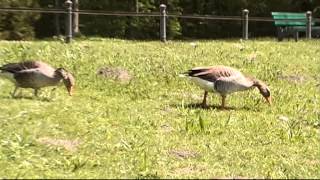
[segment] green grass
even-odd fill
[[[38,59],[58,67],[62,66],[71,71],[76,78],[75,96],[69,97],[64,87],[60,87],[50,96],[52,87],[43,89],[39,98],[32,98],[32,90],[26,89],[21,91],[23,98],[11,98],[10,93],[13,89],[13,84],[6,80],[0,79],[0,178],[206,178],[229,177],[276,178],[320,178],[320,89],[316,85],[320,83],[320,58],[320,41],[278,42],[273,39],[265,39],[242,42],[236,40],[222,41],[198,41],[196,49],[187,42],[174,41],[166,43],[92,38],[88,40],[78,40],[69,45],[56,41],[15,42],[0,41],[0,65],[25,59]],[[213,107],[220,105],[221,101],[220,97],[214,94],[209,94],[208,102],[211,108],[203,109],[192,106],[202,101],[203,91],[186,79],[181,78],[177,75],[195,66],[207,66],[217,64],[229,65],[266,82],[270,87],[273,98],[273,106],[268,106],[257,90],[236,93],[229,96],[226,101],[231,110],[221,110]],[[125,68],[135,76],[130,83],[124,84],[97,76],[95,71],[104,66]],[[74,152],[57,145],[48,146],[38,141],[42,138],[76,141],[80,143]],[[297,76],[304,77],[300,81],[294,82]]]

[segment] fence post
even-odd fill
[[[55,15],[54,13],[54,20],[55,30],[55,34],[56,36],[60,36],[61,34],[60,21],[59,16],[60,18],[60,14],[56,13]],[[59,7],[59,1],[55,1],[55,6],[54,6],[57,10]]]
[[[160,39],[162,42],[166,42],[166,5],[162,4],[160,6]]]
[[[66,36],[65,42],[68,43],[70,43],[72,38],[72,4],[71,0],[66,0],[65,3],[67,13],[66,16],[65,20],[66,24],[65,36]]]
[[[248,18],[249,10],[245,9],[242,11],[242,29],[243,27],[242,32],[242,37],[244,40],[248,40]]]
[[[306,33],[306,37],[307,39],[311,39],[312,33],[312,13],[311,11],[307,11],[306,13],[307,21]]]

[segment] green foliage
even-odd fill
[[[18,40],[27,39],[31,39],[35,37],[34,26],[35,22],[39,19],[40,15],[38,13],[22,12],[15,13],[1,12],[0,15],[0,39]],[[4,0],[0,1],[0,7],[38,7],[38,5],[37,1],[33,0],[23,0],[25,1],[17,0]]]
[[[170,14],[189,14],[227,16],[240,16],[242,9],[246,8],[250,11],[249,16],[254,17],[271,17],[271,11],[281,11],[304,12],[308,10],[313,11],[315,17],[319,17],[320,1],[315,1],[307,0],[303,1],[285,0],[280,1],[276,0],[207,0],[164,0],[160,1],[152,0],[123,0],[119,1],[113,0],[81,0],[79,5],[80,10],[96,10],[116,12],[159,13],[159,6],[161,2],[167,5],[167,12]],[[110,16],[80,15],[80,27],[81,35],[90,36],[113,37],[132,39],[159,39],[159,17],[128,17]],[[1,12],[0,21],[0,39],[29,39],[34,37],[41,38],[51,37],[60,34],[64,34],[65,22],[65,15],[61,14],[57,15],[44,13],[40,14],[32,13],[11,13]],[[214,20],[194,19],[172,18],[167,19],[167,39],[208,38],[241,37],[241,21],[236,21]],[[15,0],[11,1],[7,0],[0,1],[0,7],[30,7],[55,8],[64,9],[64,0],[31,0],[21,1]],[[275,29],[272,22],[260,22],[250,21],[250,37],[269,36],[275,34]]]
[[[100,35],[106,37],[125,37],[131,39],[153,39],[159,37],[159,19],[154,17],[116,17],[94,16],[81,16],[81,23],[82,27],[81,29],[82,33],[86,35]],[[102,2],[81,1],[80,5],[80,9],[102,10],[109,11],[118,11],[135,12],[144,13],[159,12],[158,8],[160,4],[156,1],[144,0],[139,0],[137,6],[135,1],[131,0],[125,2],[118,2],[111,0]],[[170,19],[168,29],[168,37],[171,38],[178,37],[180,34],[180,25],[177,19]],[[177,1],[170,1],[168,5],[168,10],[174,10],[175,5]]]
[[[33,98],[31,89],[22,89],[20,98],[11,98],[10,93],[13,89],[13,84],[8,80],[0,79],[0,177],[5,178],[162,178],[258,178],[320,178],[320,139],[319,132],[320,116],[319,75],[319,41],[286,41],[279,43],[273,39],[266,39],[242,42],[237,40],[219,41],[198,41],[195,47],[188,42],[166,42],[168,43],[92,38],[88,40],[77,40],[68,45],[57,41],[17,42],[0,41],[0,64],[19,61],[23,59],[40,59],[57,67],[63,67],[72,72],[76,79],[75,96],[69,97],[64,87],[59,87],[53,93],[50,87],[42,89],[39,98]],[[273,106],[268,106],[257,90],[239,92],[227,97],[227,105],[231,110],[221,110],[215,107],[221,104],[220,96],[209,94],[208,98],[209,109],[202,109],[195,105],[202,102],[203,91],[186,79],[180,78],[179,74],[194,66],[206,66],[218,64],[229,65],[264,81],[269,85],[273,99]],[[96,73],[99,67],[123,67],[135,76],[130,83],[125,84],[98,76]]]

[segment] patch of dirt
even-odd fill
[[[169,114],[173,112],[173,109],[171,107],[167,106],[165,107],[164,107],[160,109],[161,111],[161,115],[165,115]]]
[[[235,177],[214,177],[210,179],[256,179],[256,178],[252,178],[246,177],[237,176]],[[264,179],[262,178],[257,178],[258,179]]]
[[[201,172],[205,170],[205,168],[203,167],[187,166],[185,167],[183,167],[175,169],[174,172],[176,174],[182,174],[180,175],[190,174],[198,172]]]
[[[164,132],[168,133],[173,131],[174,129],[174,128],[166,124],[162,125],[161,126],[161,130]]]
[[[168,153],[173,156],[181,159],[194,158],[199,156],[199,153],[195,152],[196,151],[184,150],[170,150]]]
[[[312,165],[319,165],[320,163],[320,161],[315,159],[313,160],[307,160],[307,164]]]
[[[177,96],[189,99],[197,100],[201,100],[199,101],[203,100],[203,93],[200,89],[199,91],[193,92],[173,92],[172,94],[173,96]],[[210,95],[212,95],[211,93]]]
[[[252,53],[248,55],[246,59],[248,60],[246,61],[252,62],[256,61],[258,55],[256,54],[258,53]]]
[[[194,172],[195,169],[192,167],[182,167],[184,168],[179,168],[175,170],[175,173],[178,174],[189,174],[193,172]]]
[[[106,78],[111,79],[122,82],[122,83],[126,83],[130,81],[133,77],[134,76],[125,69],[118,67],[101,67],[97,72],[97,74],[101,76]]]
[[[240,50],[241,51],[242,51],[246,48],[245,47],[242,43],[238,43],[234,45],[235,48]]]
[[[289,120],[290,119],[286,116],[280,115],[279,114],[278,119],[283,122],[288,122]]]
[[[284,80],[294,83],[296,83],[297,84],[306,82],[308,79],[306,76],[300,75],[279,75],[278,78]]]
[[[199,45],[195,42],[191,42],[190,44],[193,48],[197,48],[198,46]]]
[[[48,137],[44,137],[36,140],[38,143],[43,144],[48,146],[57,147],[62,147],[66,149],[67,151],[71,151],[72,152],[76,151],[80,143],[78,140],[70,140],[60,139],[56,139]]]

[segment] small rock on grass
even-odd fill
[[[130,82],[130,81],[133,77],[133,75],[126,70],[126,69],[118,67],[101,67],[97,72],[97,74],[101,76],[106,78],[111,79],[118,81],[122,83],[126,83]]]
[[[193,151],[187,150],[170,150],[169,153],[170,155],[180,158],[185,159],[190,158],[194,158],[200,155],[199,154],[199,153]]]
[[[48,137],[44,137],[36,140],[38,143],[53,147],[62,147],[68,151],[74,152],[75,151],[76,151],[80,143],[78,140],[73,140],[61,139],[57,139]]]

